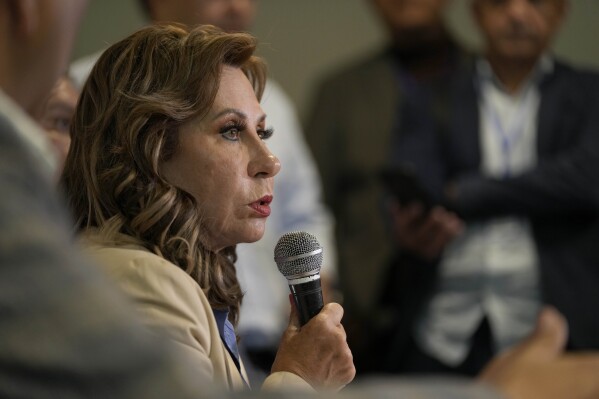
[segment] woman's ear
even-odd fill
[[[37,30],[40,22],[40,7],[39,2],[44,0],[7,0],[8,8],[12,22],[12,27],[14,34],[18,37],[29,37]]]

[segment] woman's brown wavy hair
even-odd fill
[[[177,152],[179,127],[192,119],[206,115],[213,103],[218,90],[222,67],[227,65],[241,68],[253,86],[259,100],[265,84],[265,64],[254,53],[257,43],[251,35],[239,33],[229,35],[212,26],[197,27],[191,30],[176,25],[155,25],[140,30],[106,50],[95,65],[82,91],[71,129],[72,143],[61,180],[79,232],[91,227],[103,229],[106,234],[120,232],[140,240],[148,249],[183,269],[199,283],[213,308],[230,310],[230,320],[237,323],[242,294],[234,267],[236,256],[234,246],[217,253],[212,252],[202,245],[202,212],[192,195],[168,183],[161,173],[161,164]]]

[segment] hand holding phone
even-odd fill
[[[400,205],[405,206],[415,203],[419,203],[423,206],[425,214],[436,205],[432,198],[432,196],[424,187],[416,175],[406,168],[398,167],[394,168],[389,168],[385,169],[381,172],[380,176],[386,188],[391,195],[396,198]]]
[[[463,230],[463,222],[455,215],[436,203],[432,196],[409,169],[395,168],[385,170],[380,174],[384,184],[391,195],[397,199],[399,206],[392,207],[393,230],[399,247],[409,251],[425,259],[434,259],[440,256],[446,245],[458,235]],[[419,210],[411,206],[419,204],[423,208]]]

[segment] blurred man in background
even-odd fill
[[[450,131],[444,144],[448,174],[444,202],[467,222],[463,233],[447,246],[439,246],[430,281],[418,287],[429,296],[417,305],[424,311],[410,328],[414,344],[398,364],[397,368],[415,372],[434,370],[474,375],[494,354],[512,346],[531,331],[540,308],[546,303],[558,307],[570,324],[569,349],[599,348],[599,318],[594,310],[599,304],[596,288],[599,284],[596,268],[599,261],[599,252],[595,243],[599,228],[598,180],[596,171],[599,166],[599,74],[571,67],[552,56],[550,47],[567,14],[568,0],[471,0],[472,12],[485,40],[484,53],[467,67],[461,77],[455,80]],[[397,223],[407,236],[418,236],[420,227],[414,222],[418,215],[399,212]],[[424,257],[426,241],[400,241],[403,249]],[[444,229],[431,221],[427,234],[433,237]],[[389,285],[390,303],[402,301]],[[422,267],[397,264],[398,268]]]
[[[8,398],[89,398],[93,397],[136,398],[195,397],[190,394],[192,385],[194,393],[200,390],[195,381],[203,377],[194,372],[193,377],[168,354],[162,343],[149,336],[131,316],[133,312],[117,290],[73,247],[70,221],[53,187],[57,163],[54,151],[44,134],[31,118],[41,107],[59,76],[64,73],[77,27],[87,1],[76,0],[0,0],[0,184],[4,193],[0,198],[0,345],[0,396]]]
[[[385,370],[384,359],[389,351],[389,338],[382,335],[394,322],[408,328],[418,311],[409,304],[384,315],[378,303],[388,269],[400,252],[392,230],[388,191],[380,174],[386,169],[407,169],[420,180],[435,202],[442,196],[445,173],[442,156],[443,148],[438,137],[445,134],[448,111],[449,84],[468,57],[451,36],[444,22],[444,13],[449,3],[445,0],[369,0],[388,32],[389,44],[325,79],[321,85],[306,132],[322,176],[326,202],[335,213],[341,290],[344,296],[349,340],[359,372]],[[434,218],[447,227],[443,234],[437,236],[435,245],[443,245],[460,232],[461,220],[440,206],[433,210]],[[413,280],[405,280],[405,285],[417,287],[419,275]],[[410,286],[410,292],[415,296],[424,294]],[[429,267],[423,264],[422,273],[428,273]]]

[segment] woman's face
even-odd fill
[[[273,132],[266,129],[265,117],[249,81],[239,68],[224,66],[217,95],[213,106],[205,117],[185,123],[179,131],[179,144],[174,156],[163,164],[163,176],[172,184],[192,194],[198,202],[206,235],[205,245],[215,251],[241,242],[254,242],[262,237],[273,197],[273,178],[280,169],[280,162],[268,149],[264,141]]]

